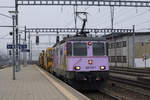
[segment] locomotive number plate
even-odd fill
[[[86,66],[86,69],[95,69],[97,67],[95,66]]]

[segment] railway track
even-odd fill
[[[130,87],[126,88],[128,87],[121,87],[121,86],[117,84],[118,85],[113,86],[109,85],[108,87],[101,91],[111,96],[117,100],[149,100],[150,96],[146,95],[144,95],[136,91],[132,91]]]
[[[115,92],[110,89],[104,88],[106,89],[99,90],[100,92],[109,96],[110,96],[116,100],[123,100],[124,98],[128,98]],[[128,100],[131,100],[129,97]]]
[[[132,75],[134,75],[143,74],[143,73],[147,75],[148,74],[150,74],[150,68],[135,68],[121,67],[110,67],[110,72],[114,72],[114,71],[119,73],[122,72],[127,72]],[[132,74],[132,72],[133,72],[133,73]]]
[[[96,91],[80,91],[80,92],[92,100],[119,100],[113,97],[115,96],[109,96],[111,95],[107,94],[108,92],[106,93],[105,91],[105,94],[103,90],[103,92],[98,90]],[[110,93],[111,92],[109,92],[109,93]]]
[[[140,69],[128,68],[115,68],[110,70],[110,79],[109,79],[107,87],[98,91],[99,92],[95,92],[83,93],[83,94],[90,98],[92,100],[150,100],[150,81],[141,80],[140,78],[145,77],[150,77],[150,72],[149,68],[144,69],[140,68]]]
[[[149,68],[145,69],[126,68],[117,67],[115,68],[111,68],[110,73],[110,77],[109,84],[110,82],[112,86],[117,86],[118,88],[122,88],[122,89],[134,92],[134,93],[137,97],[140,96],[142,96],[138,98],[145,98],[147,99],[140,99],[143,100],[150,100],[148,99],[147,98],[150,98],[150,72]],[[134,99],[131,99],[131,100],[135,100]],[[136,100],[137,100],[139,99],[135,99]],[[133,97],[132,95],[131,97]],[[128,98],[127,100],[129,100]]]
[[[127,79],[123,78],[110,76],[110,80],[112,81],[119,82],[126,84],[135,86],[140,87],[146,89],[150,89],[150,83],[148,82],[137,80],[139,79],[135,80]]]
[[[108,82],[110,86],[115,87],[119,87],[127,90],[132,91],[138,94],[144,95],[145,96],[149,96],[150,98],[150,90],[147,90],[136,86],[125,84],[121,82],[118,82],[109,80],[109,82]]]
[[[131,91],[130,89],[124,88],[117,86],[113,87],[115,86],[112,87],[110,85],[109,87],[96,91],[92,91],[84,93],[83,91],[82,93],[92,100],[149,100],[150,96],[142,95],[136,92]]]

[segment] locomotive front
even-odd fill
[[[71,84],[75,87],[79,89],[81,88],[84,89],[96,89],[105,87],[105,85],[108,79],[109,74],[108,71],[109,71],[108,58],[106,55],[106,45],[105,41],[90,40],[90,41],[86,39],[86,40],[83,39],[79,41],[68,41],[67,44],[68,65],[68,71],[71,72],[68,77],[68,78],[72,80],[70,80],[70,84]]]

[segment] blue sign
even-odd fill
[[[7,49],[13,49],[15,46],[11,44],[7,44]]]
[[[19,44],[18,48],[19,46],[19,49],[27,49],[27,44]],[[7,49],[12,49],[16,47],[11,44],[7,44]]]
[[[27,44],[20,44],[19,47],[19,49],[26,49],[27,48]]]
[[[30,52],[30,49],[21,49],[21,52]]]

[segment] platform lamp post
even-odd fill
[[[8,11],[12,16],[13,24],[12,22],[13,26],[13,35],[12,33],[13,37],[13,80],[15,80],[16,79],[15,74],[16,67],[16,63],[15,50],[16,45],[15,44],[15,25],[16,27],[15,23],[16,13],[15,11]]]
[[[16,51],[16,58],[15,56],[16,60],[15,59],[16,63],[15,61],[16,65],[15,63],[16,66],[16,72],[20,71],[18,70],[19,68],[18,69],[19,65],[18,51],[19,46],[18,41],[18,22],[17,24],[18,20],[17,21],[18,14],[18,10],[14,10],[16,11],[9,11],[9,13],[15,16],[15,23],[16,21],[15,25],[16,39],[16,49],[15,47]]]

